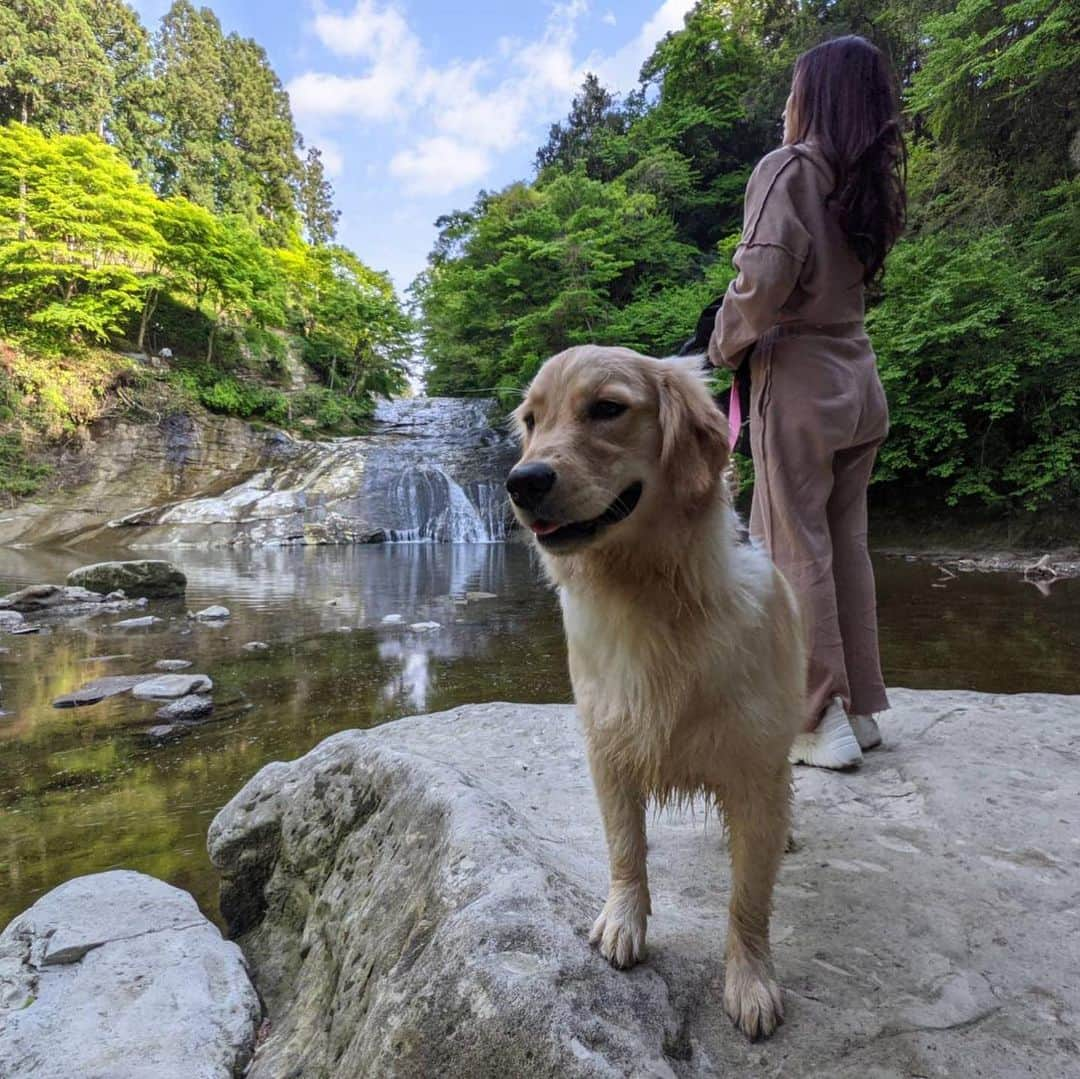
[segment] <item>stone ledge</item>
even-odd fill
[[[630,973],[615,972],[587,947],[586,933],[606,889],[604,847],[576,722],[570,708],[486,704],[331,737],[298,761],[265,767],[225,808],[210,827],[210,854],[224,873],[223,909],[244,947],[270,1011],[272,1033],[251,1064],[253,1078],[305,1074],[333,1076],[698,1076],[778,1074],[846,1078],[921,1075],[1030,1075],[1057,1079],[1080,1064],[1076,813],[1080,751],[1080,697],[898,691],[883,724],[886,743],[852,776],[799,769],[796,796],[797,851],[785,858],[777,893],[772,938],[789,1021],[771,1042],[752,1046],[732,1029],[721,1009],[728,870],[721,826],[706,814],[662,815],[650,821],[650,873],[654,908],[648,961]]]
[[[148,876],[130,871],[114,871],[73,879],[46,894],[0,933],[0,1076],[41,1079],[231,1079],[242,1074],[254,1049],[261,1008],[240,950],[203,917],[191,895]]]

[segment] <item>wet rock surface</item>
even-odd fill
[[[148,601],[144,598],[130,599],[123,596],[108,595],[74,585],[33,584],[0,598],[0,632],[38,632],[41,628],[65,619],[124,612],[145,607]]]
[[[321,441],[296,439],[279,431],[262,433],[239,421],[206,415],[173,414],[146,428],[122,423],[103,429],[65,469],[70,489],[0,514],[0,543],[80,542],[108,535],[111,546],[258,546],[378,543],[393,539],[480,542],[503,538],[511,524],[502,483],[517,453],[493,402],[433,398],[392,401],[379,405],[370,435]]]
[[[201,913],[190,895],[150,877],[129,871],[112,871],[69,881],[45,895],[0,933],[0,1075],[30,1079],[68,1079],[82,1077],[152,1076],[156,1079],[230,1079],[240,1074],[253,1052],[261,1008],[241,954]]]
[[[210,714],[214,707],[212,699],[204,693],[194,693],[177,698],[155,711],[155,718],[171,723],[176,722],[190,722],[204,717]]]
[[[184,697],[191,694],[209,693],[213,687],[212,679],[203,674],[162,674],[141,679],[133,686],[132,693],[135,698],[146,700],[167,700]]]
[[[703,812],[650,815],[650,878],[654,907],[647,963],[626,974],[611,969],[586,943],[607,884],[602,834],[575,717],[568,707],[484,705],[333,736],[296,762],[266,766],[216,817],[208,838],[212,857],[224,874],[222,909],[251,961],[273,1025],[249,1073],[256,1078],[288,1075],[651,1076],[790,1075],[861,1079],[921,1075],[1062,1076],[1076,1071],[1079,1039],[1076,764],[1080,750],[1080,697],[898,691],[882,724],[886,741],[854,775],[796,770],[796,850],[783,861],[772,936],[788,1021],[769,1043],[751,1045],[722,1016],[723,949],[730,878],[721,824]]]
[[[159,670],[174,672],[186,669],[192,666],[192,661],[183,659],[163,659],[155,662],[154,667]]]
[[[113,624],[113,629],[129,630],[146,629],[163,622],[160,617],[152,616],[143,616],[122,620]]]
[[[31,501],[21,502],[0,512],[0,544],[40,544],[91,540],[107,530],[109,521],[150,505],[160,505],[223,489],[279,459],[277,438],[242,421],[200,411],[196,414],[169,413],[153,424],[122,422],[93,425],[90,439],[65,450],[55,470],[62,482],[59,488]]]
[[[100,678],[84,684],[77,689],[54,699],[52,703],[55,708],[81,707],[97,703],[109,697],[128,692],[140,683],[149,679],[150,675],[119,675]]]
[[[193,617],[196,621],[209,622],[223,621],[229,618],[231,613],[228,608],[220,605],[212,605],[194,613]]]
[[[122,591],[126,597],[138,597],[157,598],[182,596],[186,588],[186,576],[170,562],[159,560],[136,560],[132,561],[109,561],[81,567],[67,575],[68,586],[79,586],[102,593]]]

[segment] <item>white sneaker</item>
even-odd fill
[[[798,735],[789,752],[790,763],[840,770],[856,767],[863,761],[861,749],[846,715],[840,698],[834,698],[815,731]]]
[[[848,720],[861,749],[867,751],[880,745],[882,741],[880,729],[873,715],[849,715]]]

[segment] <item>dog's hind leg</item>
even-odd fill
[[[783,1006],[780,991],[773,977],[769,938],[769,924],[774,883],[789,834],[791,812],[789,767],[785,761],[771,779],[741,786],[738,791],[728,790],[724,796],[724,809],[730,836],[732,883],[727,944],[724,1003],[728,1016],[751,1040],[770,1036],[783,1020]]]
[[[631,967],[644,957],[647,918],[651,911],[646,861],[645,799],[641,792],[590,746],[589,761],[603,821],[609,857],[609,895],[591,930],[589,943],[599,946],[602,955],[618,968]]]

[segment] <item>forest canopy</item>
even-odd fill
[[[668,354],[690,335],[698,313],[728,283],[745,181],[758,158],[781,142],[780,118],[795,58],[801,51],[839,33],[861,33],[885,50],[900,80],[909,153],[909,225],[870,301],[868,323],[890,401],[893,428],[877,467],[880,489],[918,493],[927,502],[1018,510],[1080,502],[1080,54],[1080,7],[1070,0],[892,0],[809,2],[804,0],[700,0],[680,30],[661,41],[643,67],[638,88],[620,100],[591,76],[536,156],[536,176],[496,192],[481,192],[469,208],[444,215],[426,270],[415,283],[432,392],[515,394],[549,354],[578,342],[620,343],[653,354]]]
[[[122,0],[12,0],[0,7],[0,336],[0,446],[0,490],[21,490],[12,462],[39,436],[54,437],[92,418],[112,383],[133,373],[131,357],[167,350],[166,382],[217,411],[283,424],[300,419],[325,429],[353,428],[370,412],[374,396],[403,390],[414,329],[386,274],[375,272],[334,240],[338,215],[318,149],[305,145],[293,123],[287,96],[260,45],[224,32],[211,10],[176,0],[152,35]],[[286,394],[298,381],[304,392]]]

